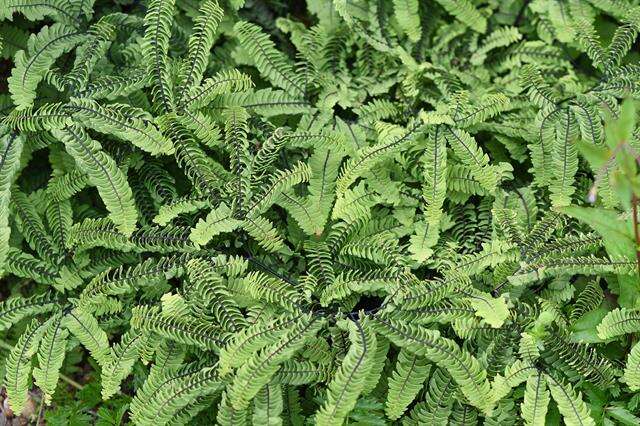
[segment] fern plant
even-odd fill
[[[640,25],[638,1],[437,0],[265,2],[234,0],[111,2],[79,0],[0,0],[2,55],[8,69],[0,98],[0,297],[4,405],[15,415],[53,424],[319,424],[484,424],[637,424],[640,351],[634,335],[640,330],[636,151],[640,145],[633,102],[640,94],[636,40]]]

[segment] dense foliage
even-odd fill
[[[0,0],[1,73],[0,118],[0,313],[3,416],[50,424],[364,425],[551,424],[584,425],[640,424],[640,240],[638,222],[640,135],[634,98],[640,98],[637,34],[640,30],[640,2],[636,0],[231,0]]]

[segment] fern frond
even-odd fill
[[[47,188],[47,191],[54,200],[59,201],[67,200],[85,188],[89,180],[88,175],[81,170],[76,168],[67,173],[55,176],[52,177]]]
[[[174,150],[171,141],[164,137],[149,121],[142,110],[128,105],[116,104],[102,105],[89,99],[73,98],[67,109],[73,111],[74,120],[102,133],[113,135],[121,139],[128,141],[153,155],[172,154]]]
[[[356,109],[359,119],[366,123],[372,123],[383,120],[396,118],[400,111],[395,103],[382,99],[375,99],[370,102]]]
[[[501,93],[494,94],[488,94],[478,100],[476,104],[469,107],[464,107],[462,113],[458,114],[454,117],[456,125],[467,128],[484,122],[493,117],[498,115],[502,112],[510,109],[512,106],[510,99],[505,95]]]
[[[88,83],[85,89],[78,93],[78,97],[89,98],[95,100],[105,99],[110,100],[114,100],[119,97],[123,97],[128,95],[151,84],[151,76],[147,74],[143,68],[133,68],[127,72],[123,72],[124,75],[111,75],[99,76],[92,81]]]
[[[113,159],[100,148],[102,148],[98,142],[90,138],[88,134],[81,128],[75,125],[71,125],[62,130],[54,130],[54,135],[65,143],[66,150],[75,158],[79,168],[89,176],[89,180],[97,189],[105,205],[109,211],[112,220],[123,234],[128,235],[132,233],[135,228],[137,213],[133,199],[132,191],[127,182],[126,177],[118,167]]]
[[[252,176],[252,184],[254,185],[264,180],[273,164],[278,159],[278,155],[283,146],[289,141],[288,134],[284,132],[283,128],[276,128],[272,133],[260,147],[254,156],[251,164]]]
[[[549,364],[553,364],[556,369],[564,371],[567,376],[581,376],[593,383],[603,387],[612,386],[615,381],[618,374],[617,370],[614,366],[607,358],[603,357],[593,349],[580,344],[572,343],[562,336],[555,335],[551,335],[544,340],[545,347],[542,353],[543,356]]]
[[[210,116],[197,111],[185,111],[182,114],[176,117],[177,121],[196,136],[204,145],[211,148],[218,147],[222,141],[220,129]]]
[[[220,351],[219,362],[220,373],[223,378],[226,375],[234,368],[241,366],[251,357],[260,350],[280,336],[292,325],[296,318],[279,317],[266,322],[253,324],[246,328],[242,329],[232,337]]]
[[[585,100],[579,97],[573,102],[571,109],[575,118],[578,123],[582,140],[587,141],[595,145],[599,145],[603,139],[604,129],[600,117],[596,108]]]
[[[277,202],[278,205],[285,209],[307,235],[318,235],[322,233],[323,225],[321,230],[317,227],[316,223],[326,218],[321,215],[316,219],[302,197],[296,195],[292,189],[281,194]]]
[[[495,400],[500,400],[506,397],[511,391],[522,383],[528,380],[536,371],[535,367],[528,361],[517,360],[506,367],[503,374],[497,374],[492,384],[492,395]]]
[[[344,155],[338,149],[317,149],[309,159],[309,163],[311,175],[308,188],[309,194],[306,204],[306,209],[313,212],[311,226],[314,230],[314,234],[321,235],[324,228],[332,207],[335,196],[335,181],[337,177],[340,164]]]
[[[292,66],[284,55],[276,49],[273,43],[265,33],[257,26],[248,22],[240,21],[234,26],[234,30],[238,36],[241,44],[253,60],[260,73],[274,85],[283,89],[289,93],[301,97],[305,94],[306,89],[296,75]]]
[[[598,34],[591,24],[591,22],[585,18],[579,18],[574,20],[572,24],[576,32],[578,42],[583,51],[589,56],[594,66],[600,68],[604,67],[606,60],[606,54],[601,45]]]
[[[32,106],[36,96],[36,89],[58,57],[71,49],[77,44],[83,40],[83,36],[74,28],[59,23],[55,23],[50,26],[44,26],[39,33],[32,35],[29,39],[27,49],[18,51],[14,59],[15,65],[8,80],[9,90],[17,109],[22,110]]]
[[[276,202],[281,193],[286,191],[296,185],[303,182],[308,182],[312,173],[310,166],[301,162],[295,165],[289,170],[284,171],[280,170],[275,171],[271,176],[269,181],[263,190],[258,193],[252,198],[246,211],[248,216],[255,216],[262,213],[275,202]]]
[[[417,395],[429,375],[431,367],[424,358],[408,351],[405,349],[401,349],[398,355],[394,372],[389,379],[389,390],[387,396],[385,412],[390,419],[395,420],[401,416]]]
[[[204,246],[214,237],[222,233],[231,232],[238,228],[242,223],[243,221],[233,218],[232,211],[226,204],[221,203],[218,207],[210,211],[204,219],[200,219],[192,230],[189,238],[195,243]]]
[[[391,320],[382,319],[376,317],[372,322],[379,331],[395,344],[416,354],[424,356],[448,372],[458,384],[462,392],[472,404],[484,412],[490,413],[495,402],[485,396],[490,393],[490,387],[486,377],[486,373],[475,358],[466,351],[460,349],[456,343],[451,340],[441,337],[438,331],[420,328]]]
[[[565,206],[571,204],[571,197],[575,191],[573,185],[574,177],[578,168],[578,161],[576,145],[576,139],[578,132],[578,128],[570,110],[567,110],[561,118],[554,147],[553,160],[554,168],[557,172],[550,185],[552,204],[557,207]]]
[[[275,383],[287,385],[301,385],[315,383],[325,382],[329,379],[331,371],[327,367],[326,365],[316,363],[309,361],[300,361],[290,360],[284,362],[274,377],[272,382]]]
[[[379,200],[379,195],[375,190],[367,188],[366,183],[362,182],[340,193],[334,205],[331,218],[335,220],[339,219],[349,223],[353,223],[360,219],[365,219],[369,217],[371,213],[371,209]]]
[[[374,236],[366,236],[349,241],[340,248],[340,256],[343,261],[348,259],[359,258],[368,260],[385,267],[391,267],[399,263],[400,255],[398,246],[396,241],[390,232],[382,232]]]
[[[549,375],[545,376],[550,391],[553,398],[556,403],[566,425],[571,426],[595,426],[595,422],[591,415],[590,409],[584,401],[580,392],[576,393],[571,385],[561,383]]]
[[[18,13],[24,16],[27,20],[34,21],[42,21],[46,16],[58,22],[78,25],[77,17],[78,18],[73,2],[65,1],[52,1],[44,2],[37,0],[5,0],[2,5],[0,17],[1,21],[7,19],[11,21],[13,18],[13,14]]]
[[[323,306],[329,306],[331,302],[342,299],[346,299],[353,294],[362,293],[373,293],[381,291],[388,293],[396,293],[395,289],[399,286],[400,277],[395,269],[381,269],[366,272],[361,274],[349,272],[339,274],[333,282],[324,289],[320,295],[320,304]]]
[[[155,400],[157,395],[167,388],[171,388],[173,384],[181,379],[194,374],[202,370],[202,366],[197,363],[183,364],[184,358],[184,351],[177,345],[169,344],[160,346],[156,362],[151,368],[149,375],[133,399],[130,407],[132,420],[136,423],[138,418],[145,416],[152,416],[158,413],[158,407],[152,405]],[[151,406],[155,411],[149,410]]]
[[[86,249],[97,247],[103,247],[115,250],[122,249],[129,251],[132,249],[130,242],[126,235],[119,231],[114,223],[108,218],[93,219],[89,218],[73,225],[68,238],[67,243],[69,248]]]
[[[58,201],[51,199],[47,203],[45,214],[47,228],[51,234],[53,241],[59,252],[64,252],[67,246],[67,241],[69,233],[73,223],[73,213],[72,206],[69,200]]]
[[[624,58],[630,50],[637,37],[640,23],[637,18],[637,10],[634,16],[634,11],[631,11],[625,18],[625,24],[616,28],[606,52],[605,69],[607,70],[611,70],[620,65]]]
[[[57,296],[53,293],[48,292],[43,294],[26,297],[15,296],[0,302],[0,330],[6,330],[19,321],[26,317],[53,311],[59,307]]]
[[[439,221],[442,214],[442,208],[445,197],[447,184],[446,183],[447,162],[446,147],[442,126],[438,126],[430,133],[425,151],[420,160],[423,169],[424,179],[424,183],[422,189],[422,194],[426,204],[424,211],[425,217],[430,226],[439,226]]]
[[[183,96],[182,104],[187,108],[194,110],[205,107],[213,100],[223,94],[239,92],[245,92],[253,87],[253,82],[249,76],[235,69],[230,69],[217,72],[214,76],[206,79],[198,86],[190,88]]]
[[[286,114],[296,114],[309,113],[311,109],[311,105],[308,101],[300,99],[297,94],[292,94],[284,90],[279,90],[268,88],[257,90],[236,96],[229,95],[220,100],[229,105],[237,105],[248,109],[264,117],[271,117]]]
[[[11,198],[20,229],[31,248],[43,258],[51,262],[55,262],[59,255],[49,234],[46,230],[43,222],[33,202],[28,196],[21,192],[16,190],[13,193]]]
[[[234,333],[246,327],[247,323],[238,306],[231,297],[229,291],[222,281],[221,276],[215,273],[215,265],[200,259],[191,259],[186,265],[190,282],[193,287],[190,291],[193,292],[193,308],[197,315],[202,318],[213,317],[214,321],[224,329]]]
[[[476,315],[480,317],[493,328],[500,328],[510,315],[507,303],[504,297],[492,297],[489,294],[475,291],[475,292],[468,293],[469,302],[476,312]]]
[[[213,350],[222,346],[227,338],[227,334],[217,327],[201,320],[189,317],[165,315],[157,310],[155,307],[143,306],[137,306],[132,309],[131,325],[136,329],[152,331],[166,338],[182,344],[195,346],[205,349]]]
[[[580,293],[576,299],[575,303],[571,312],[570,319],[574,321],[580,318],[585,314],[599,307],[604,298],[604,293],[597,279],[589,282],[585,288]]]
[[[475,31],[479,33],[483,33],[486,31],[487,23],[486,18],[478,11],[470,0],[436,0],[446,11],[452,15],[462,23]]]
[[[419,4],[417,0],[393,0],[395,17],[403,31],[412,42],[418,42],[421,36],[422,31],[419,13]]]
[[[477,144],[475,140],[470,134],[463,130],[447,127],[445,133],[445,137],[454,151],[467,166],[469,166],[473,175],[487,191],[493,192],[501,177],[501,173],[493,166],[489,166],[489,158]]]
[[[102,329],[94,316],[90,313],[80,308],[75,308],[64,316],[62,322],[63,326],[71,332],[90,353],[97,363],[102,366],[106,365],[113,359],[106,332]]]
[[[289,284],[279,278],[271,276],[261,272],[250,272],[244,279],[245,285],[250,295],[257,300],[280,306],[291,312],[297,312],[302,302],[302,295],[294,288]]]
[[[233,189],[234,195],[231,207],[234,217],[243,217],[245,213],[245,207],[250,197],[251,181],[251,176],[252,172],[250,168],[251,164],[249,156],[249,144],[247,139],[248,129],[247,121],[248,119],[248,114],[246,110],[240,107],[226,109],[223,114],[225,121],[225,142],[230,152],[230,167],[235,179],[229,184]]]
[[[403,310],[413,310],[431,306],[449,296],[461,291],[469,289],[471,286],[470,278],[464,274],[456,274],[452,273],[447,275],[441,279],[436,279],[420,282],[419,285],[402,286],[393,296],[389,302]]]
[[[73,68],[63,77],[74,93],[85,89],[89,79],[89,76],[97,63],[105,54],[116,34],[116,26],[110,22],[108,18],[104,18],[92,25],[88,32],[89,36],[76,50],[76,57]]]
[[[166,113],[173,110],[174,104],[172,79],[170,75],[168,52],[174,9],[175,0],[153,0],[148,4],[147,12],[144,19],[145,31],[143,46],[144,58],[147,65],[148,73],[153,75],[154,85],[154,97]]]
[[[544,426],[546,423],[546,416],[550,399],[550,395],[547,389],[547,382],[544,375],[539,372],[527,380],[524,396],[524,400],[521,406],[522,417],[527,425],[536,426]]]
[[[219,187],[227,180],[226,171],[221,170],[221,167],[208,156],[191,136],[184,126],[177,120],[175,115],[167,114],[158,123],[161,129],[174,143],[176,160],[178,164],[192,183],[197,192],[207,197],[211,203],[217,204],[220,197],[220,192]]]
[[[161,205],[156,216],[153,218],[153,222],[162,226],[166,225],[183,214],[195,212],[209,205],[209,203],[205,200],[194,197],[185,197],[183,198],[178,198],[169,203]]]
[[[548,84],[543,79],[539,69],[532,65],[528,65],[523,67],[520,73],[521,82],[525,89],[528,89],[528,93],[534,103],[544,110],[547,113],[555,111],[558,103],[556,95]]]
[[[12,128],[21,131],[34,131],[58,129],[64,128],[70,115],[66,108],[66,104],[62,103],[48,103],[36,109],[32,106],[30,106],[21,110],[15,109],[5,118],[5,123]]]
[[[457,395],[455,381],[442,369],[436,368],[430,379],[425,391],[425,400],[415,405],[410,414],[409,420],[405,416],[403,424],[413,425],[430,424],[441,426],[448,425],[454,399]]]
[[[21,167],[20,159],[24,143],[24,137],[15,133],[8,133],[1,136],[0,141],[0,275],[5,268],[4,264],[6,262],[9,246],[9,240],[11,232],[9,224],[9,202],[11,198],[11,188],[16,177]],[[0,132],[4,132],[4,128],[0,127]]]
[[[62,327],[62,312],[52,317],[45,327],[44,334],[38,350],[38,362],[39,366],[33,370],[33,376],[36,384],[43,392],[45,404],[50,405],[58,380],[61,367],[65,357],[68,333],[70,332]]]
[[[265,250],[269,252],[277,252],[285,248],[285,244],[280,232],[276,229],[271,221],[263,217],[246,217],[243,223],[243,227],[246,232],[250,236]]]
[[[231,404],[228,396],[226,392],[223,392],[221,400],[217,408],[218,410],[216,420],[220,426],[245,426],[249,425],[249,417],[251,413],[251,406],[241,409],[235,409]]]
[[[35,354],[45,329],[39,320],[33,319],[20,336],[16,344],[6,358],[5,373],[5,384],[9,405],[14,412],[20,413],[25,405],[28,395],[28,389],[32,366],[32,358]]]
[[[346,321],[338,325],[348,329],[351,346],[343,359],[340,367],[328,385],[326,401],[322,408],[316,413],[315,422],[319,425],[341,425],[345,418],[354,407],[363,389],[366,377],[372,366],[372,358],[375,352],[377,340],[375,334],[365,319],[361,322],[357,320],[351,321]]]
[[[253,415],[252,420],[254,425],[278,425],[282,424],[283,404],[283,390],[281,386],[277,384],[267,384],[259,391],[254,400]]]
[[[54,284],[59,277],[59,271],[52,267],[50,263],[38,259],[29,254],[17,249],[10,247],[7,252],[7,256],[4,270],[19,277],[30,278],[37,282],[47,284]]]
[[[214,40],[215,33],[224,13],[216,0],[208,0],[201,4],[198,17],[195,19],[194,32],[189,39],[188,44],[188,55],[184,66],[180,71],[180,76],[181,84],[178,90],[179,96],[178,103],[178,107],[182,106],[185,94],[193,87],[199,85],[207,65],[208,55]]]
[[[425,127],[418,122],[412,125],[408,130],[402,130],[396,127],[379,124],[379,142],[375,145],[368,147],[362,148],[356,153],[355,157],[351,158],[343,165],[337,183],[337,189],[339,196],[345,193],[349,186],[359,177],[365,173],[375,165],[411,142]]]
[[[508,46],[521,40],[522,35],[516,27],[502,27],[492,32],[483,42],[482,46],[474,52],[470,59],[470,62],[475,65],[481,65],[486,59],[488,53],[498,48]]]
[[[151,333],[130,329],[122,337],[120,341],[112,347],[112,359],[103,366],[101,373],[101,393],[104,400],[108,399],[119,391],[121,382],[129,375],[135,362],[138,358],[143,346],[150,344]]]
[[[597,327],[598,336],[603,339],[607,339],[630,333],[635,333],[640,331],[640,312],[624,308],[616,308],[608,313]]]
[[[376,349],[371,361],[371,367],[367,376],[364,381],[364,385],[362,393],[364,395],[372,395],[378,386],[378,384],[382,382],[383,372],[387,364],[387,360],[389,356],[389,351],[391,347],[390,341],[382,336],[376,335]]]
[[[218,377],[216,367],[206,367],[192,373],[170,376],[165,379],[165,386],[160,387],[150,399],[141,399],[138,405],[139,411],[131,412],[137,424],[154,424],[158,425],[173,424],[172,420],[182,409],[195,401],[200,397],[213,394],[221,390],[223,386]]]
[[[261,388],[268,383],[284,361],[288,359],[303,346],[306,340],[316,334],[323,322],[314,318],[304,317],[293,324],[291,328],[276,341],[253,356],[237,370],[233,382],[228,389],[229,400],[235,409],[240,410],[246,408],[252,399],[257,395]]]
[[[624,371],[624,381],[627,385],[633,391],[637,391],[640,387],[640,344],[636,343],[631,349],[628,356],[626,361],[626,365]]]

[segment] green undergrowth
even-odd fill
[[[255,0],[0,0],[0,348],[2,416],[10,420],[52,425],[251,425],[640,425],[640,232],[638,225],[640,126],[636,126],[640,93],[639,41],[640,3],[636,0],[317,0],[297,1]]]

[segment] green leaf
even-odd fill
[[[632,426],[636,425],[640,423],[640,417],[636,416],[626,409],[622,407],[616,406],[610,406],[605,409],[605,413],[610,417],[615,420],[621,424],[625,425]]]
[[[636,244],[631,221],[622,219],[616,211],[599,208],[590,208],[574,206],[570,206],[559,209],[564,213],[585,223],[597,232],[602,237],[607,253],[614,258],[635,260],[636,254]],[[633,307],[640,296],[640,279],[636,276],[633,277],[623,277],[624,285],[620,287],[620,298],[619,302],[622,306]]]
[[[493,298],[488,294],[479,292],[469,296],[470,303],[476,312],[476,315],[482,318],[488,324],[495,328],[500,328],[509,316],[509,310],[504,297]]]
[[[571,325],[571,333],[570,337],[571,341],[579,343],[601,343],[604,341],[598,334],[597,327],[609,312],[609,310],[604,306],[585,314]]]

